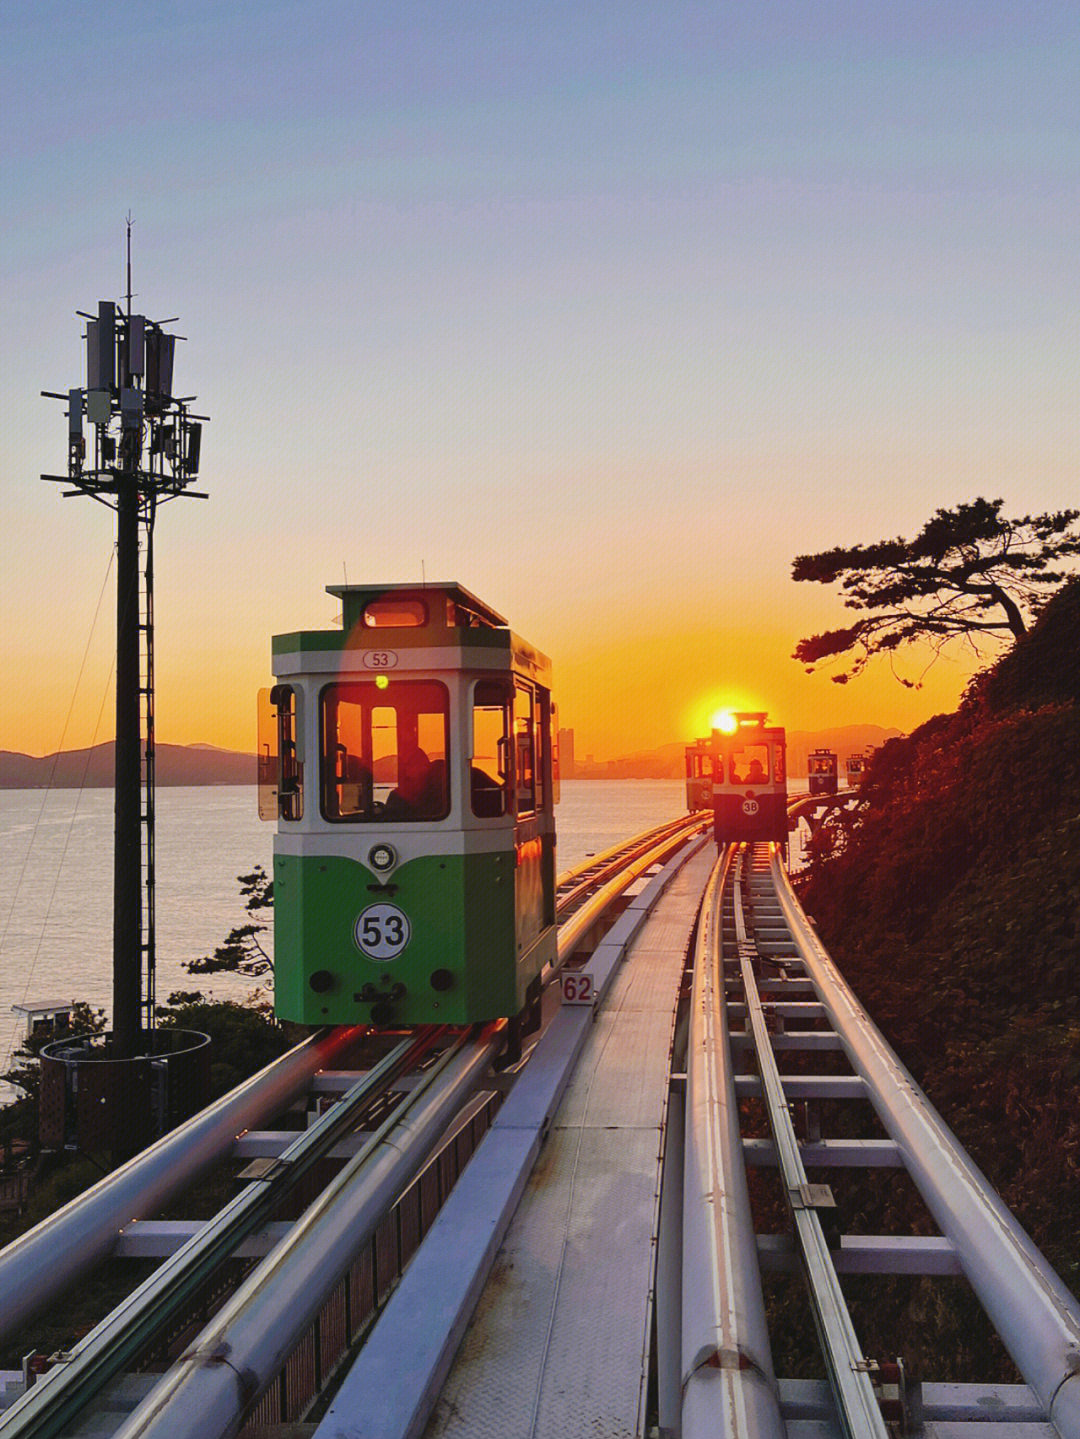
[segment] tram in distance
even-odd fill
[[[523,1014],[537,1015],[543,967],[556,960],[554,803],[558,800],[557,731],[547,658],[510,631],[504,618],[455,582],[414,586],[329,586],[342,605],[342,629],[285,634],[273,637],[274,686],[260,695],[260,815],[277,822],[274,849],[275,1008],[279,1017],[307,1024],[464,1024],[507,1016],[521,1029]]]
[[[685,750],[686,786],[686,806],[688,811],[695,812],[712,808],[713,750],[711,737],[692,741]]]
[[[838,763],[836,753],[827,749],[815,749],[808,754],[808,788],[811,795],[829,795],[836,794],[838,789]]]
[[[849,787],[855,788],[861,785],[865,777],[867,764],[872,751],[848,755],[845,764],[847,782]]]
[[[729,728],[712,730],[714,836],[719,846],[735,842],[770,840],[784,845],[788,837],[785,730],[781,727],[768,725],[766,712],[739,712],[731,716]]]

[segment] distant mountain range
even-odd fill
[[[111,788],[113,784],[113,745],[111,741],[88,749],[65,751],[40,758],[16,752],[0,751],[0,789],[93,788]],[[202,745],[183,746],[158,744],[156,748],[156,781],[159,786],[240,785],[256,783],[256,756]]]
[[[113,746],[111,741],[88,749],[66,751],[40,758],[16,752],[0,751],[0,789],[111,788],[113,783]],[[256,783],[256,756],[200,744],[187,746],[159,744],[156,750],[156,779],[159,786],[243,785]],[[826,748],[837,752],[842,774],[845,757],[882,744],[902,731],[869,725],[856,725],[814,732],[788,732],[788,768],[790,775],[803,776],[807,773],[807,756],[811,749]],[[578,763],[572,778],[632,779],[649,778],[674,779],[684,777],[685,740],[652,750],[594,764]]]
[[[847,756],[880,746],[888,739],[901,736],[899,729],[868,725],[854,725],[813,732],[789,731],[787,735],[787,768],[790,775],[804,777],[807,773],[807,758],[811,750],[821,748],[832,750],[838,755],[841,776]],[[684,773],[686,740],[662,746],[655,750],[636,753],[616,760],[576,764],[573,777],[634,779],[639,778],[683,778]]]

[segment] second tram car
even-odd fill
[[[699,739],[687,745],[685,751],[686,781],[686,806],[688,811],[695,812],[712,808],[713,767],[713,749],[711,739]]]
[[[734,714],[730,731],[712,730],[714,835],[719,845],[735,842],[770,840],[783,844],[788,837],[785,730],[778,726],[768,726],[765,712],[742,712]]]
[[[827,749],[817,749],[810,752],[808,759],[808,788],[811,795],[830,795],[838,792],[838,761],[836,753]]]
[[[846,759],[845,765],[848,787],[855,788],[861,785],[865,776],[866,765],[869,757],[868,753],[850,754]]]
[[[275,1005],[278,1016],[305,1024],[458,1024],[517,1015],[538,1000],[542,967],[556,960],[554,804],[558,797],[556,729],[548,659],[511,632],[503,618],[456,583],[423,586],[330,586],[342,605],[342,630],[285,634],[273,637],[275,686],[262,694],[260,710],[260,814],[278,822],[274,848]]]

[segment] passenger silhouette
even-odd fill
[[[389,819],[409,819],[421,817],[422,805],[430,774],[431,764],[425,752],[418,747],[402,756],[399,763],[397,785],[387,797],[385,815]]]

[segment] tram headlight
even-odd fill
[[[380,873],[385,873],[391,870],[397,862],[398,857],[394,848],[386,843],[380,843],[373,846],[368,854],[368,861],[372,869]]]

